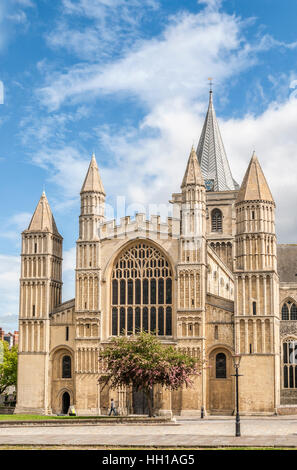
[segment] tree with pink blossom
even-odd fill
[[[154,385],[159,385],[170,390],[176,390],[183,386],[189,387],[193,386],[193,377],[201,374],[202,362],[198,359],[190,356],[181,352],[172,345],[163,343],[154,335],[143,332],[134,336],[123,336],[112,338],[111,342],[101,351],[100,358],[102,374],[105,384],[108,384],[113,389],[123,386],[132,386],[137,390],[143,390],[147,400],[149,412],[149,416],[153,416],[153,411],[151,393]]]

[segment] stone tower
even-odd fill
[[[275,223],[274,218],[275,204],[257,157],[254,152],[249,165],[236,201],[236,226],[235,295],[235,351],[243,356],[240,370],[243,375],[241,379],[241,409],[248,412],[250,410],[262,412],[274,411],[279,403],[278,391],[279,387],[279,281],[277,272]]]
[[[43,192],[27,230],[22,233],[22,248],[20,290],[19,336],[18,387],[18,391],[16,412],[26,412],[47,413],[49,409],[49,400],[50,388],[48,383],[49,375],[50,327],[50,312],[61,303],[62,275],[62,238],[58,231],[46,196]]]
[[[102,323],[100,317],[100,285],[101,281],[99,225],[104,219],[105,194],[94,153],[93,155],[81,191],[81,211],[79,219],[79,237],[77,241],[76,268],[76,286],[75,309],[77,329],[76,334],[76,377],[77,405],[79,409],[88,411],[97,408],[97,396],[93,394],[97,386],[98,348],[98,342],[102,335],[100,330]]]
[[[203,359],[205,352],[205,303],[206,291],[205,287],[206,271],[206,207],[205,186],[195,150],[192,147],[181,187],[182,192],[181,199],[181,233],[179,243],[179,258],[177,266],[178,284],[177,319],[177,337],[182,340],[182,344],[187,352]],[[192,405],[199,408],[203,403],[205,395],[202,391],[203,384],[203,376],[197,385],[200,391],[197,395],[197,403]],[[183,391],[186,400],[187,391]]]

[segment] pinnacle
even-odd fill
[[[28,229],[28,231],[36,232],[37,231],[50,232],[57,235],[60,235],[57,228],[50,206],[46,196],[45,191],[43,191],[34,213],[30,222]]]
[[[249,165],[243,180],[237,199],[237,203],[245,201],[263,201],[274,202],[272,195],[255,151],[254,151],[251,158]]]
[[[194,146],[192,146],[187,165],[184,177],[181,186],[182,188],[188,185],[197,185],[204,186],[204,181],[201,172],[197,157],[196,150],[195,152]]]
[[[103,185],[94,153],[92,155],[90,164],[82,187],[81,192],[97,192],[102,194],[105,195],[105,193]]]

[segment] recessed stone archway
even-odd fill
[[[234,373],[232,361],[232,355],[229,349],[223,346],[219,346],[209,351],[209,364],[210,366],[208,370],[208,409],[210,414],[224,414],[229,415],[233,413],[234,409],[234,381],[232,375]]]
[[[65,392],[69,394],[70,400],[68,408],[69,408],[70,404],[74,404],[74,375],[73,350],[63,345],[56,348],[51,352],[50,360],[51,368],[50,366],[51,374],[51,408],[52,412],[58,414],[63,412],[63,395]],[[68,368],[65,368],[65,358],[71,358],[68,362]]]

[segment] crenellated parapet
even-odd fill
[[[178,218],[168,217],[166,222],[162,222],[160,216],[156,215],[152,215],[149,220],[147,220],[145,214],[141,213],[136,214],[134,220],[129,216],[121,218],[119,224],[117,224],[115,219],[107,222],[103,222],[99,227],[99,237],[101,241],[114,238],[121,239],[132,238],[135,233],[141,234],[145,237],[156,239],[180,238],[180,219]]]

